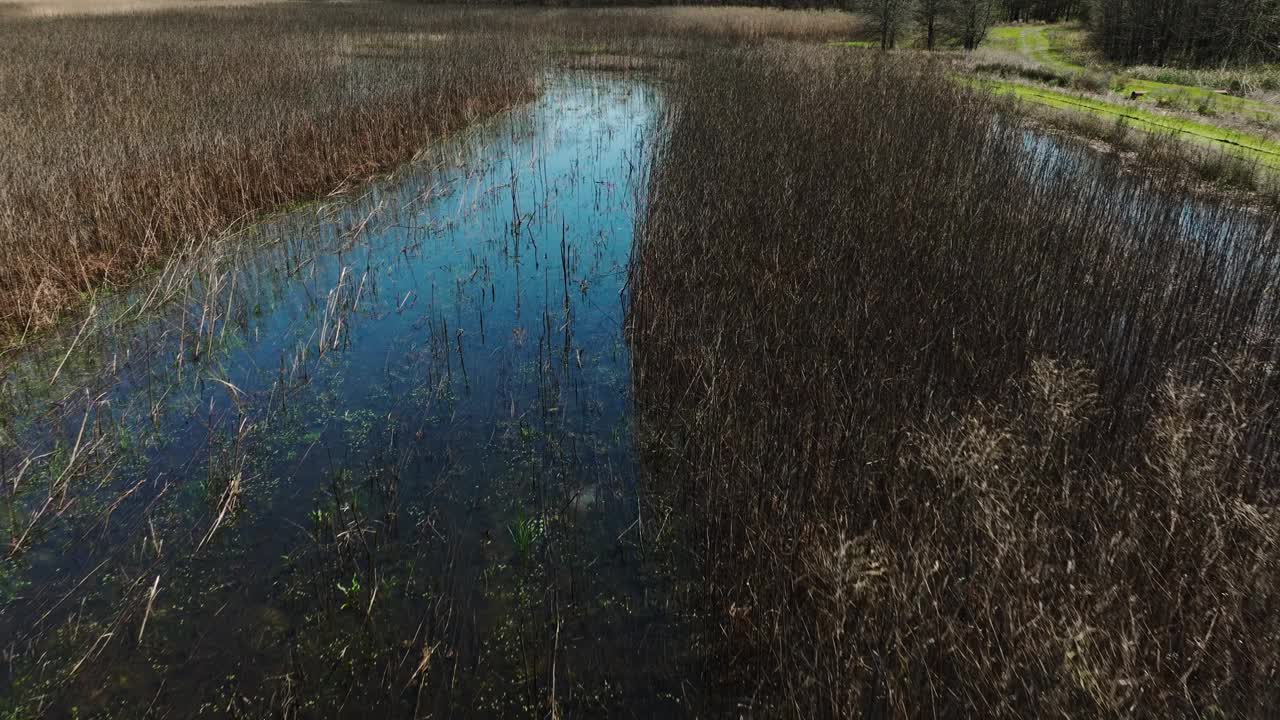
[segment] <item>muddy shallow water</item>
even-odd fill
[[[26,713],[81,717],[539,715],[563,713],[649,716],[677,712],[692,690],[682,663],[688,641],[664,599],[658,553],[651,551],[663,519],[645,517],[637,492],[627,348],[621,335],[628,259],[662,102],[654,86],[632,79],[567,74],[550,79],[540,100],[443,142],[395,177],[349,199],[304,206],[168,268],[131,293],[102,300],[60,340],[14,365],[0,395],[1,530],[8,554],[0,571],[0,631],[6,654],[0,697]]]

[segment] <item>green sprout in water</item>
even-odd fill
[[[311,511],[310,516],[314,527],[317,533],[321,533],[329,522],[329,513],[322,509],[316,508]]]
[[[521,511],[512,525],[508,528],[517,554],[522,562],[528,560],[534,544],[542,533],[542,521],[529,518]]]
[[[343,593],[344,599],[341,609],[345,610],[350,606],[354,606],[354,601],[362,589],[357,576],[354,572],[349,584],[345,586],[340,580],[337,584],[337,589]]]

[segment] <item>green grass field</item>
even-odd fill
[[[1280,144],[1265,137],[1241,132],[1215,125],[1152,112],[1130,105],[1124,105],[1096,100],[1088,97],[1020,83],[983,79],[977,83],[999,94],[1012,95],[1021,100],[1065,111],[1087,114],[1106,118],[1121,119],[1135,129],[1148,132],[1173,134],[1186,141],[1225,151],[1275,169],[1280,170]]]
[[[1201,85],[1179,84],[1132,77],[1124,69],[1091,63],[1087,67],[1082,59],[1089,54],[1082,50],[1085,43],[1085,29],[1073,24],[1052,25],[1008,25],[993,27],[989,34],[986,47],[1016,54],[1064,77],[1070,77],[1091,71],[1111,75],[1111,92],[1127,98],[1138,92],[1137,103],[1197,112],[1208,115],[1231,115],[1258,123],[1270,123],[1280,120],[1280,107],[1267,102],[1225,94],[1223,88]]]
[[[878,49],[880,46],[880,42],[871,40],[849,40],[845,41],[835,41],[828,44],[833,46],[859,48],[874,48]]]
[[[1008,25],[991,28],[985,45],[993,49],[1016,53],[1026,57],[1048,69],[1068,75],[1086,71],[1085,67],[1074,62],[1062,53],[1062,49],[1067,39],[1077,39],[1081,31],[1073,27],[1046,25]]]

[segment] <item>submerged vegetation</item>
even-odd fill
[[[1016,119],[996,119],[990,100],[908,60],[817,50],[773,49],[712,57],[676,82],[670,118],[633,264],[629,331],[643,432],[660,471],[654,490],[683,516],[691,566],[703,569],[709,631],[733,653],[736,677],[761,714],[803,717],[1268,716],[1280,705],[1274,679],[1280,668],[1280,500],[1276,493],[1278,266],[1276,219],[1197,200],[1173,183],[1135,180],[1084,147],[1030,137]]]

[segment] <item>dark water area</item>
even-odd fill
[[[131,293],[96,301],[94,312],[60,340],[14,364],[0,394],[0,536],[6,541],[0,579],[0,634],[5,652],[0,707],[24,717],[335,717],[672,715],[690,701],[685,636],[667,603],[652,539],[660,531],[639,502],[627,348],[622,336],[628,261],[663,101],[653,86],[634,79],[569,74],[550,79],[540,100],[444,141],[395,177],[348,198],[301,207],[168,268]]]

